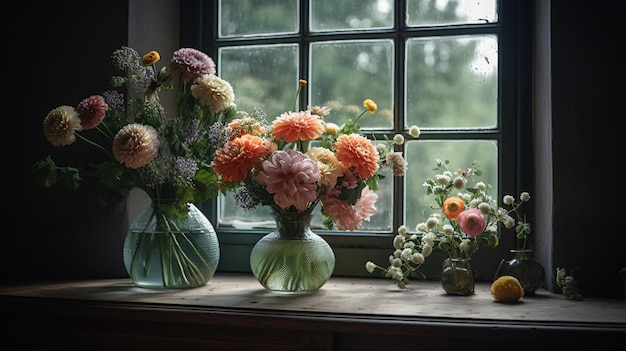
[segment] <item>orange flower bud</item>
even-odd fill
[[[457,197],[450,197],[444,201],[442,211],[448,218],[452,219],[457,217],[465,208],[465,202],[461,198]]]
[[[149,66],[154,64],[160,60],[160,56],[158,52],[156,51],[150,51],[150,52],[144,55],[143,54],[142,61],[145,66]]]

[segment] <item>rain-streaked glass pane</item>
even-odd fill
[[[497,10],[497,0],[407,0],[407,4],[406,8],[407,14],[407,26],[413,27],[424,26],[456,25],[461,24],[470,24],[493,23],[498,21]]]
[[[475,36],[464,36],[417,38],[406,40],[406,116],[405,120],[407,125],[416,125],[423,129],[433,128],[448,129],[481,128],[495,128],[497,124],[498,82],[498,44],[496,35],[479,35]]]
[[[499,202],[497,177],[498,173],[498,164],[497,160],[498,150],[497,142],[492,140],[447,140],[443,141],[425,140],[410,140],[405,143],[405,156],[408,164],[405,176],[406,195],[404,210],[404,224],[413,232],[417,224],[424,221],[433,213],[440,213],[440,209],[429,207],[432,205],[437,208],[433,196],[426,196],[426,189],[423,185],[427,178],[432,178],[438,173],[432,169],[436,167],[436,159],[450,160],[449,170],[453,172],[459,169],[467,169],[473,161],[477,161],[480,169],[484,172],[482,176],[474,176],[470,186],[476,182],[481,181],[492,186],[488,191],[494,201]]]
[[[299,29],[299,0],[220,0],[219,7],[219,37],[234,37],[245,36],[266,35],[287,34],[298,33]]]
[[[310,0],[310,29],[312,32],[376,29],[392,28],[394,19],[393,0]]]
[[[339,41],[317,42],[310,44],[309,104],[319,106],[326,105],[332,109],[329,117],[331,122],[341,125],[349,118],[354,118],[364,110],[362,103],[366,99],[371,99],[377,103],[378,111],[373,115],[365,114],[358,122],[362,129],[388,129],[393,127],[393,120],[394,44],[392,40],[355,40],[353,41]]]
[[[278,45],[266,45],[231,47],[226,47],[219,49],[217,62],[218,66],[218,75],[232,85],[235,95],[235,102],[239,110],[247,111],[253,108],[262,107],[270,120],[284,112],[293,109],[294,96],[298,87],[299,72],[298,67],[298,44],[280,44]]]

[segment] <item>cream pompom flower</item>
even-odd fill
[[[117,133],[113,141],[112,149],[115,159],[129,167],[135,169],[143,166],[149,163],[154,159],[158,152],[160,144],[156,130],[152,126],[133,123],[127,125]]]
[[[234,91],[230,83],[213,74],[207,74],[195,79],[193,84],[190,89],[193,97],[199,99],[201,105],[209,106],[216,112],[221,112],[233,104],[235,98]]]
[[[73,107],[64,105],[51,110],[45,118],[43,124],[44,133],[48,141],[54,146],[62,146],[72,144],[76,139],[76,132],[82,130],[81,121],[78,113]]]

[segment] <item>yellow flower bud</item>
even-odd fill
[[[303,79],[300,79],[298,82],[300,86],[305,86],[307,85],[307,81]]]
[[[365,101],[364,99],[363,105],[367,110],[370,114],[374,114],[377,110],[377,106],[375,102],[374,101],[370,99],[366,99]]]
[[[335,135],[339,130],[340,129],[338,125],[334,123],[326,123],[325,126],[325,131],[330,134],[333,135]]]
[[[156,51],[150,51],[150,52],[144,55],[143,54],[142,61],[145,66],[149,66],[154,64],[160,60],[160,56],[158,52]]]

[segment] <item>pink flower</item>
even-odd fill
[[[457,216],[457,220],[463,232],[471,236],[476,237],[480,235],[484,230],[486,226],[486,221],[483,214],[479,209],[475,208],[471,208],[462,212]]]
[[[333,196],[324,196],[321,201],[322,201],[323,213],[328,216],[334,217],[338,230],[348,230],[353,231],[362,223],[362,219],[353,206],[337,197]]]
[[[356,202],[354,206],[356,212],[358,216],[361,220],[365,220],[369,221],[370,217],[376,214],[377,210],[375,204],[378,199],[378,195],[374,191],[370,190],[367,185],[361,192],[361,196]]]
[[[102,121],[106,115],[108,109],[108,105],[103,97],[99,95],[93,95],[81,101],[77,107],[76,110],[78,113],[81,120],[81,124],[84,130],[92,129],[99,125]]]
[[[294,150],[284,151],[280,150],[273,153],[270,159],[263,162],[263,168],[257,176],[256,181],[260,184],[265,185],[267,190],[270,194],[274,194],[274,202],[280,207],[285,209],[291,206],[293,206],[299,210],[304,210],[309,206],[309,202],[315,201],[317,197],[316,187],[316,183],[320,178],[319,169],[316,162],[302,153]]]
[[[216,74],[216,67],[214,61],[206,54],[196,49],[190,48],[182,48],[174,52],[174,53],[170,63],[170,67],[173,72],[181,74],[181,80],[185,83],[202,76],[206,74]]]

